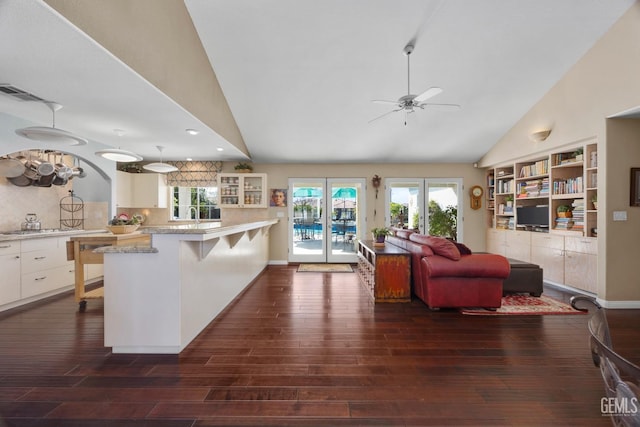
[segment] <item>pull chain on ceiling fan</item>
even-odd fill
[[[424,109],[426,107],[435,107],[444,111],[451,111],[460,109],[460,105],[454,104],[448,104],[426,103],[427,100],[443,92],[440,87],[432,87],[418,95],[411,94],[410,83],[411,83],[410,74],[410,56],[414,48],[413,44],[407,44],[402,52],[407,56],[407,95],[400,97],[397,101],[379,100],[373,100],[374,103],[395,105],[396,108],[388,112],[369,121],[370,123],[392,113],[402,111],[404,114],[404,123],[406,127],[408,114],[413,113],[416,108]]]

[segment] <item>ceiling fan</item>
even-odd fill
[[[402,52],[407,56],[407,95],[400,97],[397,101],[379,100],[373,100],[374,103],[396,105],[394,109],[369,121],[370,123],[395,112],[404,112],[404,124],[407,125],[407,115],[414,112],[418,108],[423,109],[426,107],[434,107],[440,110],[447,111],[454,111],[460,109],[460,105],[452,104],[426,103],[426,101],[444,91],[438,87],[432,87],[418,95],[411,94],[410,87],[410,56],[414,48],[413,44],[407,44]]]

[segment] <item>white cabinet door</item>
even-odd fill
[[[144,173],[134,174],[118,171],[116,173],[116,203],[118,207],[137,208],[164,208],[168,207],[168,188],[163,174],[153,173]]]
[[[505,253],[507,257],[526,262],[530,262],[531,256],[531,232],[525,231],[505,231],[506,237],[506,249]]]
[[[21,274],[20,269],[21,261],[19,252],[8,255],[0,255],[0,271],[3,277],[0,281],[0,305],[12,302],[21,299]]]
[[[168,207],[168,188],[163,174],[151,173],[144,173],[140,174],[133,174],[132,185],[132,207],[137,208],[164,208]]]
[[[118,171],[116,173],[116,205],[119,207],[130,207],[132,203],[132,182],[131,177],[134,175],[126,172]]]
[[[544,279],[556,283],[560,284],[564,283],[564,236],[554,235],[548,233],[532,233],[531,262],[540,266],[543,270]]]

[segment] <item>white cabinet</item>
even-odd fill
[[[505,256],[506,252],[506,231],[492,228],[487,228],[487,240],[486,244],[487,252]]]
[[[164,208],[168,207],[168,189],[164,175],[156,173],[142,173],[134,174],[118,171],[116,173],[116,203],[118,207],[139,208]]]
[[[21,295],[20,280],[20,267],[21,263],[20,246],[20,241],[10,241],[6,242],[0,242],[0,271],[3,277],[0,281],[0,305],[12,302],[20,299]]]
[[[573,237],[565,236],[565,249],[564,264],[565,274],[564,283],[570,286],[588,291],[588,292],[597,293],[597,239],[586,237]]]
[[[134,174],[118,171],[116,173],[116,205],[119,207],[129,207],[132,203],[132,191],[131,176]]]
[[[268,203],[266,191],[267,183],[267,178],[266,174],[258,174],[250,173],[248,174],[237,173],[233,174],[218,174],[218,206],[226,208],[264,208],[268,207]]]
[[[511,258],[526,262],[530,262],[531,254],[531,232],[525,231],[504,231],[506,238],[506,244],[505,257]]]
[[[69,237],[51,237],[25,240],[21,242],[21,263],[20,268],[21,298],[27,298],[62,288],[74,284],[74,263],[66,260],[66,242]]]
[[[545,280],[560,284],[564,282],[564,237],[560,235],[556,235],[549,233],[532,233],[531,240],[531,262],[540,266],[543,270],[543,276]]]

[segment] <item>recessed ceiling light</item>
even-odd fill
[[[186,157],[186,161],[192,161],[192,158],[188,157],[187,159]]]
[[[199,131],[194,129],[187,129],[185,130],[188,134],[193,135],[198,135],[199,133]]]
[[[224,151],[224,149],[220,147],[219,148],[218,146],[217,151],[222,152],[220,151]]]

